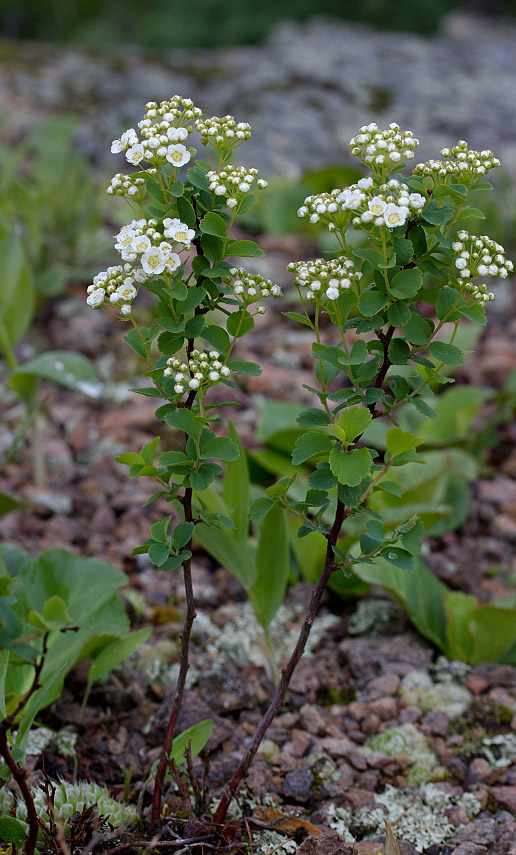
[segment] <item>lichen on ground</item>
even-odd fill
[[[450,718],[455,718],[463,714],[469,705],[472,696],[468,689],[457,683],[448,681],[434,683],[428,674],[422,671],[412,671],[403,677],[399,690],[400,696],[408,706],[417,706],[424,712],[434,709],[442,711]]]
[[[408,760],[408,767],[406,777],[408,784],[417,784],[424,783],[442,775],[443,771],[436,756],[428,745],[424,735],[412,724],[408,723],[388,729],[369,738],[359,750],[361,754],[367,755],[374,751],[379,752],[388,757],[395,757],[401,755],[406,755]]]

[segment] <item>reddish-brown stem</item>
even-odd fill
[[[39,822],[33,798],[26,780],[26,770],[13,760],[8,744],[7,731],[2,722],[0,725],[0,753],[3,757],[8,767],[22,794],[27,810],[27,820],[29,829],[24,851],[28,855],[34,855],[36,845],[39,826]]]
[[[183,564],[184,583],[187,608],[181,639],[181,649],[180,668],[170,717],[155,779],[152,803],[151,821],[157,823],[160,817],[162,792],[164,779],[173,739],[182,703],[187,674],[189,667],[189,652],[191,629],[196,615],[191,572],[191,558],[186,558]],[[192,488],[185,488],[183,504],[185,521],[193,522],[192,503]],[[191,540],[185,548],[190,549],[191,545]]]
[[[228,808],[243,778],[246,774],[270,725],[283,705],[291,678],[296,667],[302,656],[323,595],[334,568],[334,551],[347,512],[342,502],[338,500],[334,522],[327,535],[327,546],[324,567],[317,585],[312,592],[311,598],[295,648],[282,672],[281,678],[273,700],[257,727],[251,742],[240,763],[229,782],[226,786],[214,816],[214,823],[219,824],[224,821]]]

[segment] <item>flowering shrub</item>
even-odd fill
[[[283,703],[292,673],[302,654],[324,590],[333,573],[381,559],[402,570],[414,567],[425,527],[416,516],[395,527],[369,506],[368,500],[377,490],[400,496],[402,489],[395,470],[418,463],[419,437],[396,426],[396,408],[411,403],[427,417],[434,412],[420,392],[449,381],[444,367],[461,364],[464,355],[454,341],[461,318],[484,324],[484,304],[493,297],[477,276],[507,276],[513,269],[502,248],[489,238],[470,236],[461,222],[484,215],[468,203],[476,190],[487,187],[480,179],[499,162],[488,152],[470,152],[464,142],[442,152],[443,160],[419,164],[407,178],[400,172],[413,157],[419,140],[393,122],[385,131],[372,122],[351,139],[351,151],[371,173],[352,186],[307,197],[298,215],[325,224],[336,240],[334,257],[291,263],[302,311],[285,314],[313,330],[316,385],[311,390],[321,403],[302,412],[297,421],[303,429],[292,455],[293,465],[312,465],[305,499],[295,502],[290,496],[292,478],[283,478],[250,507],[253,524],[284,511],[298,519],[300,538],[314,532],[326,539],[325,560],[295,649],[283,672],[274,698],[219,803],[214,819],[220,823],[270,724]],[[108,192],[125,197],[136,217],[115,236],[122,263],[98,275],[88,290],[87,303],[133,325],[125,340],[147,363],[146,375],[154,384],[134,391],[162,400],[156,417],[184,434],[184,450],[158,453],[159,437],[137,452],[123,453],[117,460],[130,466],[130,477],[153,477],[159,487],[150,502],[162,497],[173,503],[180,521],[171,528],[172,515],[151,525],[150,537],[134,552],[147,553],[152,563],[170,572],[182,565],[187,606],[178,683],[155,783],[151,819],[159,820],[162,788],[187,674],[190,633],[195,614],[190,564],[195,527],[231,527],[232,523],[202,496],[223,469],[213,460],[235,462],[242,446],[212,429],[220,423],[209,390],[221,383],[231,388],[238,373],[261,373],[257,364],[231,359],[236,340],[253,329],[255,315],[265,311],[263,301],[281,296],[281,287],[227,261],[231,257],[264,255],[253,241],[229,238],[234,219],[253,205],[256,191],[267,185],[253,168],[230,165],[232,151],[250,137],[250,126],[229,116],[205,118],[191,100],[175,96],[168,101],[148,103],[138,130],[128,129],[111,147],[142,171],[113,178]],[[156,321],[142,329],[132,317],[132,304],[142,287],[157,296]],[[385,455],[367,442],[367,429],[378,416],[389,420]],[[360,536],[348,550],[339,540],[344,522],[354,516],[362,525]],[[198,131],[208,159],[193,161],[197,151],[186,144],[194,128]],[[351,250],[348,244],[348,229],[361,232],[360,248]],[[332,323],[324,341],[320,323],[323,313]],[[436,322],[422,309],[424,302],[435,310]],[[238,539],[246,529],[247,518],[239,520]],[[268,540],[273,564],[274,540]]]

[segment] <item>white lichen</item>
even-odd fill
[[[454,660],[450,661],[443,656],[439,656],[435,663],[430,664],[430,671],[434,679],[438,683],[457,683],[463,685],[470,671],[472,666],[460,660]]]
[[[372,752],[379,752],[388,757],[396,757],[402,755],[406,755],[408,763],[406,777],[408,784],[417,784],[426,782],[433,778],[442,776],[443,771],[436,756],[428,745],[424,735],[411,723],[398,726],[388,729],[369,738],[359,751],[366,756]]]
[[[353,635],[374,637],[381,632],[382,627],[399,618],[402,613],[401,609],[395,604],[387,600],[378,598],[363,599],[359,602],[355,611],[351,616],[348,622],[347,628],[348,634]]]
[[[482,740],[483,748],[483,753],[493,769],[501,768],[515,762],[516,758],[516,734],[511,733],[497,735],[492,737],[487,737]]]
[[[426,672],[418,671],[412,671],[403,677],[399,690],[400,696],[408,706],[417,706],[424,712],[436,709],[442,711],[450,718],[457,718],[465,712],[471,701],[471,694],[467,688],[454,682],[444,682],[434,683]]]
[[[223,660],[231,659],[246,664],[268,666],[268,657],[261,627],[255,617],[251,603],[235,604],[235,617],[227,621],[221,629],[217,628],[206,648],[207,652]],[[269,628],[269,635],[277,662],[285,661],[290,655],[296,643],[299,631],[296,619],[305,610],[300,606],[281,606],[278,611]],[[339,622],[339,618],[333,615],[324,615],[315,619],[305,651],[305,656],[311,656],[327,629]]]

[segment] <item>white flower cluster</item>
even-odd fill
[[[310,300],[336,300],[342,292],[351,288],[354,282],[359,282],[362,277],[362,273],[356,270],[354,263],[348,258],[341,257],[336,259],[330,260],[320,258],[312,261],[305,261],[293,262],[288,265],[288,270],[295,273],[294,283],[299,286],[304,286],[308,288],[306,296]]]
[[[483,235],[479,236],[472,235],[463,230],[458,233],[458,239],[452,243],[452,250],[454,254],[454,265],[457,278],[468,280],[476,276],[493,276],[505,279],[514,269],[513,262],[505,258],[505,251],[502,246],[487,236]]]
[[[367,200],[367,208],[352,222],[357,225],[372,223],[376,226],[385,226],[390,229],[404,225],[410,215],[420,213],[428,200],[419,193],[410,193],[405,185],[395,179],[391,179],[388,183],[380,185],[378,193]]]
[[[440,150],[444,160],[430,160],[424,163],[419,163],[414,170],[414,174],[425,176],[431,175],[438,184],[440,179],[445,179],[442,183],[446,183],[446,179],[453,177],[458,183],[467,185],[494,168],[500,166],[500,162],[490,150],[477,151],[468,149],[468,144],[460,139],[452,149],[447,147]]]
[[[182,395],[187,392],[201,388],[207,388],[219,382],[221,378],[229,377],[231,373],[230,369],[221,362],[221,356],[217,351],[205,352],[193,350],[187,363],[182,363],[178,358],[170,357],[167,361],[167,367],[164,371],[164,377],[174,377],[174,391],[178,394]]]
[[[172,243],[165,240],[163,234],[157,230],[158,220],[154,218],[148,220],[141,218],[122,227],[116,238],[115,248],[119,251],[123,260],[133,263],[139,261],[143,271],[146,275],[143,281],[152,276],[166,272],[171,274],[181,265],[181,259],[173,250]],[[179,222],[175,238],[172,238],[173,243],[182,243],[189,247],[190,240],[188,236],[189,230],[187,226]],[[184,234],[184,242],[179,238],[178,234]]]
[[[118,173],[113,177],[107,190],[107,194],[127,197],[137,202],[142,202],[146,195],[146,182],[145,173],[136,172],[129,174]],[[150,169],[147,174],[156,171],[155,169]]]
[[[398,169],[401,163],[414,157],[414,150],[419,144],[419,140],[414,137],[412,131],[402,131],[397,123],[392,122],[387,129],[381,130],[378,125],[374,123],[361,127],[359,133],[349,141],[352,153],[371,168],[374,173],[384,176],[394,169]]]
[[[131,264],[127,263],[123,265],[108,267],[107,270],[96,275],[87,290],[88,295],[86,301],[88,305],[95,309],[100,308],[107,298],[114,307],[119,308],[122,315],[129,315],[131,311],[131,304],[137,294],[137,287],[144,279],[141,275],[141,271],[135,270]]]
[[[191,99],[175,95],[170,100],[159,103],[153,101],[147,103],[143,120],[138,123],[141,132],[142,140],[138,137],[138,133],[132,127],[124,132],[119,139],[114,140],[111,147],[111,153],[118,153],[124,151],[129,162],[136,165],[144,160],[156,166],[169,162],[175,167],[179,167],[189,162],[191,155],[183,144],[193,128],[186,123],[196,117],[202,115],[202,111],[194,105]]]
[[[382,226],[392,229],[403,225],[411,214],[418,214],[424,207],[427,200],[420,193],[410,193],[405,185],[395,179],[391,179],[388,183],[377,185],[371,177],[361,179],[355,184],[341,190],[337,189],[327,193],[307,197],[304,204],[298,211],[298,216],[303,217],[309,215],[310,222],[315,223],[321,220],[327,224],[330,231],[347,228],[350,220],[350,212],[354,212],[353,225],[358,226],[371,223],[376,226]]]
[[[283,296],[280,286],[258,274],[248,274],[244,268],[231,268],[230,273],[232,278],[228,281],[234,296],[246,306],[264,299]],[[258,313],[263,314],[266,310],[262,307],[258,307]]]
[[[207,177],[210,183],[210,189],[216,196],[225,196],[227,206],[234,209],[245,197],[249,193],[254,189],[263,189],[268,186],[268,182],[263,179],[258,179],[258,170],[255,168],[247,168],[243,166],[227,166],[221,172],[211,171],[207,172]]]
[[[195,236],[195,231],[183,223],[177,218],[166,218],[163,220],[164,230],[164,236],[176,243],[182,243],[185,248],[189,247],[191,242]]]
[[[195,123],[195,128],[200,134],[203,145],[210,143],[219,151],[229,151],[251,137],[251,125],[245,122],[241,122],[237,123],[234,117],[229,115],[220,118],[216,116],[206,119],[198,119]]]

